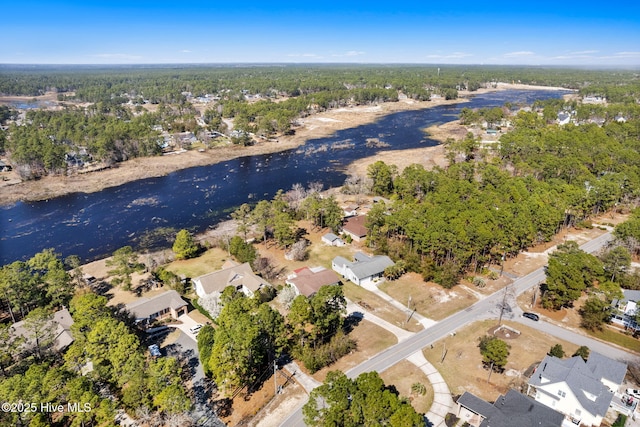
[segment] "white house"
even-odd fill
[[[342,257],[338,256],[332,260],[332,269],[355,284],[362,286],[373,284],[382,277],[385,269],[395,263],[387,256],[378,255],[376,256],[368,256],[361,252],[357,252],[354,256],[354,261],[350,261]]]
[[[623,290],[624,297],[621,299],[615,299],[612,303],[614,310],[611,318],[611,322],[636,331],[640,331],[640,326],[635,320],[635,315],[637,312],[640,301],[640,291],[636,290]]]
[[[242,292],[249,297],[253,296],[255,292],[262,288],[272,285],[260,277],[254,274],[249,263],[239,264],[228,261],[221,270],[203,275],[196,278],[192,279],[197,294],[200,298],[216,293],[222,293],[226,287],[231,286]]]
[[[568,359],[561,359],[547,355],[538,366],[529,380],[527,394],[539,402],[562,413],[576,425],[589,426],[599,426],[608,410],[614,396],[624,379],[627,369],[627,365],[592,351],[586,363],[579,355]]]
[[[571,122],[571,114],[565,111],[563,111],[558,113],[557,117],[557,121],[558,125],[565,125]]]
[[[344,215],[345,219],[347,217],[357,216],[359,207],[358,205],[353,205],[353,204],[347,206],[343,208]]]
[[[331,246],[336,246],[340,247],[345,245],[345,242],[338,236],[333,233],[328,233],[324,235],[323,235],[321,239],[324,244]]]

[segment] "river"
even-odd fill
[[[27,259],[43,249],[52,248],[63,256],[78,255],[85,262],[110,255],[113,251],[126,245],[138,247],[143,243],[154,248],[169,247],[172,243],[159,236],[158,230],[163,228],[186,229],[196,233],[227,219],[232,211],[241,204],[271,198],[279,189],[288,190],[295,183],[306,184],[320,180],[326,188],[342,185],[346,177],[343,171],[347,165],[358,159],[374,155],[378,151],[415,148],[436,145],[436,141],[429,139],[424,132],[423,128],[457,119],[460,108],[481,108],[501,106],[508,102],[515,104],[530,104],[537,99],[559,98],[566,92],[551,90],[513,90],[488,93],[475,96],[467,103],[456,105],[444,105],[422,110],[393,113],[372,123],[340,131],[329,137],[310,140],[299,148],[278,153],[241,158],[213,165],[180,170],[163,177],[140,180],[94,193],[78,193],[40,202],[19,202],[13,205],[0,208],[0,265]],[[367,138],[376,138],[388,146],[372,147],[366,144]]]

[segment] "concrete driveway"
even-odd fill
[[[188,331],[190,327],[194,326],[196,322],[189,318],[191,323],[183,321],[182,325],[176,326],[181,332],[180,336],[173,343],[166,346],[165,349],[167,356],[172,356],[184,361],[189,373],[192,386],[194,407],[191,413],[191,417],[195,420],[195,425],[199,426],[214,427],[221,427],[225,425],[217,416],[211,402],[211,398],[215,391],[215,387],[212,381],[205,378],[203,368],[200,362],[197,344],[195,336]]]
[[[191,333],[190,330],[193,327],[198,324],[198,323],[187,314],[185,314],[178,317],[178,320],[182,323],[178,324],[171,324],[167,326],[181,330],[183,334],[197,342],[197,338],[196,334]]]

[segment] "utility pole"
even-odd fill
[[[510,294],[510,284],[504,288],[504,292],[503,297],[500,308],[499,323],[498,327],[502,325],[501,324],[504,312],[507,306],[507,298]]]
[[[494,362],[492,361],[490,366],[489,375],[488,373],[488,378],[487,382],[490,383],[490,378],[493,370]]]
[[[412,316],[415,311],[415,309],[412,311],[410,307],[410,304],[412,299],[411,294],[408,298],[408,305],[407,303],[408,311],[408,316],[405,322],[404,321],[405,325],[408,323]]]
[[[275,359],[273,363],[274,371],[273,375],[274,379],[274,390],[276,396],[278,394],[277,375],[277,362]]]

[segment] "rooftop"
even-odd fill
[[[137,300],[126,305],[126,309],[138,319],[144,319],[166,308],[178,309],[187,305],[187,304],[180,296],[177,291],[173,290],[168,291],[153,297],[144,297]]]
[[[193,279],[201,284],[203,289],[206,294],[218,293],[222,293],[226,287],[231,286],[237,287],[244,286],[252,292],[255,292],[262,287],[271,285],[266,281],[254,273],[248,262],[240,265],[231,265],[221,270],[206,274]]]
[[[288,283],[296,287],[300,294],[307,296],[307,297],[315,293],[323,286],[328,285],[332,285],[340,283],[340,278],[334,271],[325,269],[317,270],[315,271],[306,267],[296,270],[295,269],[296,276],[287,280]]]
[[[497,400],[491,404],[466,391],[458,400],[458,403],[476,413],[480,414],[485,418],[479,427],[558,427],[562,426],[564,415],[512,389],[504,395],[499,396]]]

